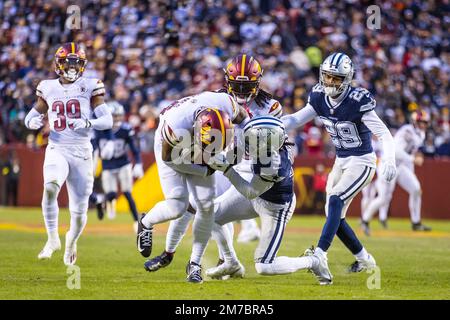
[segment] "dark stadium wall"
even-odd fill
[[[448,193],[448,182],[450,178],[450,160],[435,160],[427,159],[422,167],[415,168],[423,189],[422,212],[423,218],[450,219],[450,197]],[[23,146],[1,146],[0,151],[0,163],[8,156],[9,149],[14,149],[19,157],[21,169],[19,184],[18,201],[19,206],[40,206],[41,202],[43,181],[42,174],[42,168],[45,154],[44,150],[32,150]],[[295,159],[295,189],[297,196],[296,214],[323,214],[323,210],[318,210],[313,208],[314,191],[312,189],[312,178],[315,166],[319,163],[325,164],[326,170],[330,170],[334,160],[315,157],[301,157]],[[408,196],[406,192],[397,187],[388,214],[393,217],[409,217]],[[360,195],[358,195],[351,204],[348,215],[360,217]],[[154,161],[154,154],[143,154],[144,169],[147,169]],[[66,189],[64,186],[59,198],[61,208],[67,206],[68,201]],[[5,177],[0,175],[0,194],[4,195],[5,185]]]

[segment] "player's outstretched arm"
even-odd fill
[[[394,178],[396,174],[395,155],[395,145],[394,140],[389,130],[382,120],[378,116],[374,110],[365,113],[362,117],[362,121],[377,138],[381,141],[382,145],[383,152],[382,165],[383,166],[381,171],[383,176],[385,180],[389,182]]]
[[[282,120],[284,125],[287,131],[298,128],[305,125],[305,124],[314,119],[317,115],[316,111],[314,109],[311,104],[308,103],[305,107],[296,112],[296,113],[284,116],[280,119]]]
[[[233,168],[229,168],[224,174],[241,194],[246,198],[251,200],[259,196],[268,190],[272,187],[274,183],[262,179],[260,176],[256,175],[253,176],[250,182],[247,181],[238,174]]]
[[[39,96],[35,105],[29,112],[26,116],[24,120],[24,123],[27,128],[33,130],[38,130],[44,125],[43,120],[45,114],[48,110],[48,106],[46,102],[43,98],[40,97]]]

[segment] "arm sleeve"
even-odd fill
[[[28,113],[25,118],[24,121],[25,126],[30,130],[29,125],[30,120],[36,117],[37,117],[41,116],[41,112],[40,114],[35,108],[32,108]]]
[[[243,178],[232,168],[228,169],[224,174],[241,194],[248,199],[253,199],[259,196],[268,190],[272,187],[274,183],[261,179],[258,175],[254,175],[251,181],[249,183]]]
[[[285,126],[286,130],[288,130],[295,129],[304,125],[315,118],[317,114],[312,105],[308,103],[305,107],[293,114],[287,115],[282,117],[281,119],[283,122]]]
[[[91,123],[92,128],[96,129],[97,130],[104,130],[111,129],[113,125],[113,119],[111,114],[105,102],[94,109],[94,113],[97,118],[98,119],[92,119],[88,121]]]
[[[377,138],[381,141],[383,150],[383,159],[391,161],[395,161],[395,145],[394,140],[389,130],[384,123],[378,116],[374,110],[364,113],[362,117],[362,121]]]
[[[135,137],[134,132],[134,130],[131,130],[127,139],[127,142],[133,155],[136,164],[137,163],[141,163],[141,156],[139,148],[136,145],[134,137]]]

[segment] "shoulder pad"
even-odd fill
[[[281,105],[277,100],[271,99],[269,103],[271,104],[268,114],[277,118],[281,118],[281,117],[283,114],[282,106]]]

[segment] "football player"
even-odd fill
[[[383,208],[389,207],[390,202],[397,182],[409,195],[409,207],[413,231],[430,231],[431,228],[421,223],[421,187],[418,179],[414,172],[414,165],[421,166],[424,160],[423,155],[417,150],[422,146],[425,139],[425,135],[430,119],[428,114],[423,111],[412,112],[411,119],[413,123],[403,125],[397,132],[394,137],[396,147],[395,152],[398,173],[396,179],[389,182],[381,181],[377,184],[378,191],[378,195],[368,206],[364,212],[363,217],[362,225],[366,233],[369,233],[369,222],[375,212]],[[384,219],[388,219],[385,215]]]
[[[104,130],[112,128],[113,120],[110,112],[104,101],[105,88],[101,80],[82,77],[87,63],[85,52],[78,43],[71,42],[63,45],[55,52],[55,70],[58,75],[58,79],[43,80],[38,84],[36,92],[38,97],[35,105],[27,115],[24,121],[27,128],[38,131],[43,125],[43,117],[47,114],[50,127],[49,143],[46,149],[43,171],[44,177],[44,187],[42,205],[43,214],[48,236],[48,240],[38,256],[39,259],[50,259],[54,251],[59,250],[61,246],[58,231],[58,216],[59,210],[57,200],[62,185],[66,182],[69,196],[69,208],[71,217],[70,228],[66,235],[64,262],[67,266],[75,264],[77,257],[77,241],[86,225],[89,195],[92,193],[93,181],[92,145],[90,144],[89,129]],[[97,118],[93,119],[92,110]]]
[[[215,196],[213,171],[205,164],[208,159],[204,157],[208,152],[212,155],[223,150],[232,140],[232,123],[243,124],[247,121],[248,115],[246,111],[238,106],[228,94],[215,92],[204,92],[197,95],[186,97],[176,101],[163,110],[160,115],[160,123],[155,135],[155,154],[161,185],[166,200],[157,203],[147,214],[143,214],[139,222],[137,240],[138,251],[145,257],[150,257],[152,246],[152,230],[154,225],[160,223],[181,217],[188,210],[190,194],[193,198],[197,209],[193,225],[194,241],[191,256],[187,266],[187,281],[200,284],[203,280],[201,273],[201,260],[213,227],[213,201]],[[200,161],[191,161],[191,150],[192,146],[201,148]]]
[[[324,60],[320,67],[320,82],[312,88],[306,106],[297,112],[282,118],[287,129],[293,129],[302,126],[313,119],[319,117],[329,134],[336,149],[336,159],[327,181],[327,199],[325,207],[326,219],[317,247],[313,252],[311,264],[320,266],[311,270],[317,276],[319,283],[324,285],[332,283],[332,276],[328,267],[327,252],[336,234],[356,258],[355,263],[350,267],[350,271],[361,271],[368,268],[373,268],[376,264],[375,260],[365,249],[345,219],[347,210],[352,200],[359,192],[365,186],[372,180],[376,166],[376,156],[373,151],[371,139],[372,133],[376,135],[383,145],[383,155],[381,172],[384,179],[389,182],[395,177],[396,173],[394,141],[387,127],[377,115],[374,110],[376,102],[370,92],[364,88],[351,86],[354,70],[353,64],[350,58],[342,53],[333,53]]]
[[[135,143],[135,135],[134,131],[130,125],[124,121],[125,113],[124,107],[116,101],[112,101],[107,103],[113,116],[113,127],[112,131],[114,147],[114,152],[112,158],[102,158],[102,184],[106,199],[107,215],[109,219],[114,219],[116,214],[116,202],[119,183],[120,189],[126,198],[128,202],[133,218],[135,231],[137,231],[138,211],[137,213],[136,205],[131,193],[133,184],[133,178],[141,179],[144,174],[140,152]],[[107,132],[99,131],[95,133],[97,142],[101,150],[108,142],[110,138]],[[134,167],[127,154],[130,149],[134,159]]]

